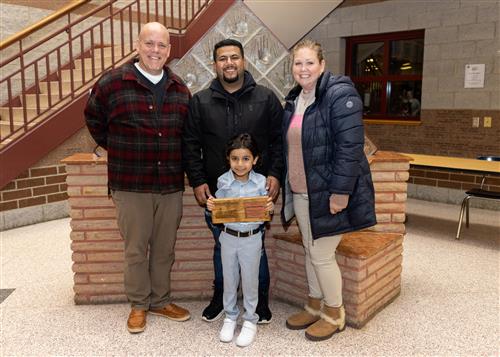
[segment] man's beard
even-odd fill
[[[232,78],[227,78],[224,74],[223,76],[223,80],[227,83],[233,83],[238,81],[239,79],[239,74],[236,75],[236,76]]]

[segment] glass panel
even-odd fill
[[[353,69],[353,76],[368,76],[383,75],[383,66],[384,42],[375,42],[373,43],[366,43],[358,44],[354,46],[354,51],[352,67]]]
[[[389,114],[401,117],[420,117],[421,89],[421,81],[395,81],[388,83],[388,91],[387,95],[388,101],[388,108]]]
[[[390,58],[389,73],[397,75],[421,75],[422,73],[423,62],[424,40],[422,39],[410,39],[406,40],[390,41]]]
[[[354,84],[359,93],[363,102],[363,115],[377,114],[381,112],[381,89],[382,87],[381,82],[359,82]]]

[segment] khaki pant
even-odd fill
[[[333,236],[320,238],[313,241],[312,236],[309,215],[309,200],[307,194],[293,194],[293,201],[294,209],[302,236],[303,244],[305,251],[305,265],[310,297],[323,299],[325,304],[331,307],[337,307],[342,305],[342,279],[340,270],[336,261],[336,249],[341,240],[342,235]]]
[[[182,215],[182,191],[169,194],[140,193],[121,191],[112,191],[112,197],[116,206],[118,226],[121,234],[125,241],[125,256],[124,279],[125,292],[133,307],[138,309],[161,308],[167,304],[170,296],[170,271],[175,258],[174,251],[177,231]]]

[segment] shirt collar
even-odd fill
[[[236,181],[241,184],[246,184],[250,182],[253,182],[254,184],[258,184],[257,179],[256,173],[252,170],[250,171],[248,181],[244,182],[240,181],[236,179],[232,170],[229,170],[229,185],[231,185]]]

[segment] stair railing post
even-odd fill
[[[73,59],[73,52],[72,48],[73,44],[72,29],[70,25],[71,21],[70,19],[70,15],[68,12],[67,17],[68,21],[67,30],[69,41],[68,39],[69,45],[69,63],[71,63]],[[74,80],[73,71],[70,67],[70,94],[71,98],[74,98]],[[59,79],[62,84],[62,72],[61,70],[61,75]]]
[[[111,43],[111,52],[112,64],[112,68],[116,67],[115,66],[115,62],[114,47],[115,46],[114,39],[114,24],[113,11],[113,7],[112,5],[113,1],[110,1],[109,5],[110,17],[110,23]]]
[[[24,54],[23,50],[22,39],[20,39],[19,42],[19,51],[20,55],[19,59],[20,61],[21,75],[21,94],[23,106],[23,128],[25,132],[26,132],[28,128],[27,123],[27,110],[26,105],[24,105],[26,98],[25,89],[26,91],[25,80],[25,71]],[[11,120],[14,121],[14,119],[12,116]]]

